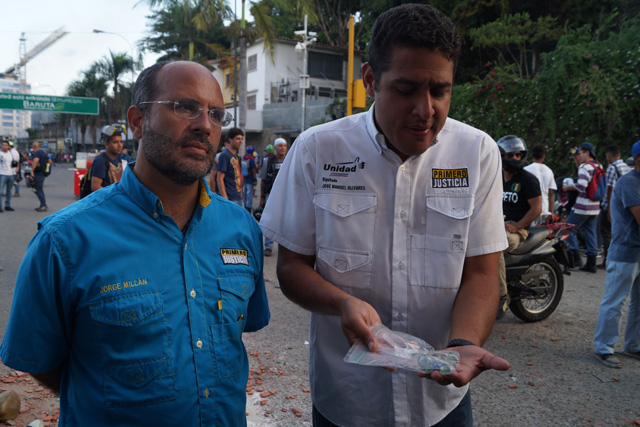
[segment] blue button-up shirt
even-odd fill
[[[131,168],[127,168],[120,183],[105,188],[41,221],[36,235],[30,243],[18,274],[9,324],[0,351],[3,362],[14,369],[34,373],[45,373],[63,365],[60,426],[139,426],[146,425],[225,426],[245,425],[246,386],[248,374],[248,360],[241,338],[243,332],[256,331],[267,325],[270,318],[263,276],[262,235],[255,221],[244,209],[209,192],[204,180],[200,185],[200,200],[185,236],[164,210],[160,199],[138,181]]]

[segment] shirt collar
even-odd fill
[[[367,113],[367,131],[375,147],[379,154],[382,154],[383,151],[389,149],[386,143],[385,136],[377,128],[375,124],[374,115],[375,101],[370,108]]]
[[[136,162],[130,162],[124,171],[120,183],[120,185],[123,190],[140,208],[153,218],[157,219],[160,213],[164,213],[161,200],[141,183],[133,172]],[[206,208],[210,204],[212,197],[206,180],[201,179],[199,183],[199,204],[202,208]]]

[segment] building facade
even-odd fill
[[[22,110],[4,109],[0,109],[0,135],[10,137],[14,139],[28,137],[26,129],[31,127],[31,112]],[[18,77],[11,75],[7,75],[0,73],[0,93],[31,93],[31,88],[29,84],[23,90]]]
[[[283,137],[291,143],[300,134],[302,126],[302,91],[300,87],[300,77],[303,73],[303,56],[295,50],[297,40],[277,38],[272,58],[265,48],[264,40],[260,40],[247,48],[247,95],[246,140],[248,145],[253,145],[262,152],[262,148],[278,137]],[[305,115],[305,129],[315,124],[335,119],[327,114],[327,107],[337,98],[347,98],[348,62],[348,49],[318,44],[312,44],[308,51],[307,73],[310,77],[310,88],[306,90]],[[235,107],[234,92],[235,86],[234,57],[209,61],[215,68],[213,74],[221,84],[226,108],[236,117],[239,113],[239,109]],[[358,51],[354,57],[354,79],[360,78],[362,62]],[[237,120],[230,126],[237,126]]]

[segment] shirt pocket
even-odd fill
[[[91,319],[96,323],[99,340],[98,350],[104,355],[104,384],[106,404],[110,407],[119,406],[132,406],[156,403],[176,399],[175,377],[170,357],[167,352],[168,338],[165,323],[162,296],[158,291],[142,294],[133,294],[104,300],[90,306]]]
[[[316,269],[327,281],[341,288],[353,288],[366,289],[370,287],[370,283],[372,267],[372,256],[370,252],[337,249],[324,246],[320,246],[318,252],[316,263]]]
[[[377,194],[347,194],[332,192],[317,192],[314,197],[314,203],[316,207],[316,244],[318,248],[323,245],[331,244],[332,247],[349,252],[363,252],[372,253],[377,203]]]
[[[410,280],[411,285],[439,288],[457,289],[460,284],[465,258],[470,219],[473,209],[473,197],[453,197],[426,197],[426,223],[423,229],[424,233],[411,234],[410,239],[410,247],[411,253],[409,270]]]
[[[247,319],[247,312],[248,302],[255,289],[254,277],[248,276],[240,276],[217,278],[221,292],[221,306],[219,322],[210,326],[212,338],[214,357],[218,378],[229,378],[239,375],[248,364],[242,339],[242,335]]]

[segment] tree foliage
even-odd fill
[[[507,134],[516,134],[523,137],[529,145],[544,144],[548,150],[547,159],[558,176],[574,173],[572,162],[567,162],[568,149],[585,141],[592,142],[597,148],[602,161],[605,145],[620,144],[625,156],[629,154],[631,145],[640,138],[640,121],[636,118],[640,107],[640,24],[637,19],[627,21],[619,32],[609,32],[606,39],[602,39],[602,31],[592,30],[587,26],[569,32],[561,37],[554,51],[541,55],[542,63],[540,73],[529,79],[518,77],[513,64],[487,67],[487,72],[474,82],[457,86],[454,91],[450,116],[484,130],[496,139]]]
[[[486,47],[495,49],[499,54],[503,65],[515,63],[517,67],[519,76],[529,78],[536,69],[536,60],[541,49],[541,44],[550,41],[557,41],[564,31],[557,25],[556,18],[545,16],[533,21],[528,13],[524,12],[506,16],[477,28],[472,28],[469,33],[474,47]]]

